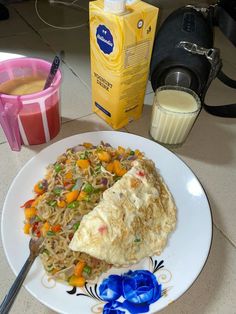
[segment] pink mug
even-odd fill
[[[19,151],[22,144],[27,145],[33,145],[45,143],[49,141],[59,133],[61,125],[60,104],[60,97],[61,73],[58,69],[53,82],[50,87],[37,93],[16,96],[0,93],[0,123],[12,150]],[[40,59],[30,58],[26,58],[24,57],[0,62],[0,84],[4,83],[11,80],[24,77],[40,76],[46,79],[50,71],[51,63]]]

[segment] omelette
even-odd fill
[[[69,245],[70,250],[87,253],[91,256],[104,261],[115,266],[127,266],[138,262],[145,257],[156,255],[160,255],[167,243],[168,235],[176,227],[176,206],[171,194],[152,161],[147,159],[143,159],[134,161],[131,169],[118,181],[111,187],[104,192],[101,200],[93,210],[83,217],[79,227],[75,233]]]

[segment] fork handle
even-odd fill
[[[14,302],[17,295],[29,271],[35,259],[35,257],[30,255],[23,266],[21,270],[10,289],[4,299],[0,306],[0,314],[7,314],[9,311]]]

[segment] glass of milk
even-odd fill
[[[153,103],[153,104],[150,133],[153,139],[161,144],[171,147],[177,147],[184,143],[201,109],[201,101],[195,92],[187,88],[179,86],[162,86],[156,90]]]

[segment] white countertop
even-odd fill
[[[236,230],[235,226],[236,216],[236,119],[230,119],[214,117],[202,111],[186,143],[174,153],[186,162],[200,180],[208,196],[211,207],[214,225],[212,246],[209,257],[205,266],[199,277],[189,290],[178,300],[162,311],[163,314],[180,314],[184,313],[199,314],[236,313],[236,246]],[[52,142],[76,134],[89,131],[110,130],[111,128],[102,120],[91,112],[91,103],[88,26],[84,25],[80,28],[68,30],[54,29],[41,22],[35,13],[33,0],[20,3],[16,3],[10,7],[10,19],[6,21],[0,21],[0,59],[7,57],[2,53],[11,53],[44,58],[51,61],[55,52],[64,49],[65,53],[62,68],[63,75],[62,92],[62,127],[60,133]],[[27,161],[50,143],[44,145],[25,147],[19,152],[11,152],[2,130],[0,130],[0,167],[1,173],[0,208],[2,208],[6,194],[12,181],[20,169]],[[46,2],[42,3],[40,9],[44,19],[53,23],[59,23],[63,20],[67,25],[72,26],[85,23],[88,18],[88,12],[62,9],[58,11],[57,18],[47,6]],[[149,130],[151,107],[153,96],[150,84],[148,84],[146,93],[144,111],[141,119],[128,125],[122,130],[149,138]],[[54,313],[41,304],[22,288],[10,313]],[[235,49],[217,29],[216,34],[216,46],[220,48],[225,72],[236,79],[236,66]],[[208,91],[207,102],[213,104],[220,104],[236,102],[236,91],[226,87],[216,79]],[[0,300],[5,295],[15,278],[6,260],[1,243],[0,248]],[[87,9],[87,0],[82,0],[79,4]],[[59,18],[60,14],[67,16],[63,19]]]

